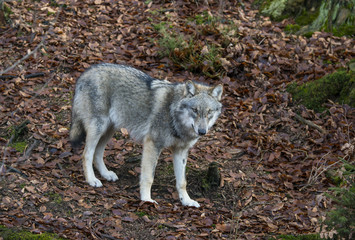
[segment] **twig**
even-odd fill
[[[318,177],[330,168],[335,165],[342,161],[343,160],[339,160],[327,166],[321,165],[320,164],[321,160],[327,155],[329,154],[329,152],[323,156],[317,163],[316,166],[312,167],[312,170],[310,176],[306,185],[299,189],[301,190],[298,191],[302,191],[305,188],[311,185],[317,181]]]
[[[35,53],[40,47],[44,45],[44,41],[45,41],[48,34],[48,33],[52,31],[54,25],[57,21],[60,13],[62,9],[62,5],[57,12],[56,16],[53,23],[49,29],[42,38],[41,42],[38,45],[35,49],[19,60],[13,65],[5,70],[0,72],[0,76],[16,67],[20,62],[28,58],[31,54]],[[0,166],[0,175],[1,175],[3,171],[2,171],[5,167],[5,160],[8,154],[8,147],[12,142],[15,136],[12,136],[3,148],[2,147],[3,157],[2,162]],[[33,96],[30,98],[36,98],[41,92],[49,83],[53,78],[54,76],[54,72],[52,75],[40,90]],[[14,115],[19,109],[18,107],[12,114]]]
[[[3,71],[0,72],[0,75],[4,75],[3,74],[8,72],[15,68],[18,64],[30,57],[30,56],[36,52],[37,52],[38,49],[43,46],[43,41],[44,43],[45,38],[42,38],[42,40],[37,46],[37,47],[26,55],[16,62],[11,66]]]
[[[310,121],[305,119],[301,116],[297,114],[295,114],[295,118],[301,122],[314,128],[315,128],[322,133],[325,134],[327,133],[327,131],[323,129],[323,128],[316,124]]]
[[[35,139],[33,143],[28,147],[24,153],[23,157],[26,158],[30,156],[33,149],[37,146],[38,140]]]
[[[28,53],[23,57],[17,61],[11,66],[4,70],[0,72],[0,75],[2,75],[10,71],[16,67],[19,64],[25,60],[38,51],[38,49],[42,47],[43,46],[49,32],[52,32],[53,27],[55,23],[56,23],[59,16],[59,14],[61,11],[62,7],[60,7],[57,12],[56,16],[53,22],[53,23],[48,30],[44,35],[42,38],[41,42],[37,45],[35,49]]]
[[[264,41],[266,38],[265,36],[258,44],[259,45],[261,45]]]
[[[19,174],[24,177],[28,178],[28,175],[27,175],[21,171],[13,167],[9,166],[7,166],[9,172],[14,172]]]
[[[38,77],[44,76],[46,74],[42,72],[37,72],[39,73],[34,73],[25,75],[24,78],[27,79]],[[0,79],[12,79],[20,76],[16,75],[2,75],[1,77],[0,75]]]

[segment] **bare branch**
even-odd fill
[[[295,114],[295,118],[301,122],[310,126],[317,129],[318,130],[322,133],[325,134],[328,132],[322,128],[318,125],[310,121],[305,119],[301,116],[297,114]]]
[[[54,20],[47,32],[43,35],[41,42],[36,46],[36,48],[17,61],[11,66],[4,70],[0,72],[0,76],[10,71],[16,67],[19,64],[28,58],[32,55],[34,54],[43,46],[49,32],[52,32],[53,28],[53,27],[57,21],[57,20],[62,9],[62,7],[60,7],[57,12]]]

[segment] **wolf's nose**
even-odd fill
[[[206,129],[198,129],[198,134],[201,136],[206,134]]]

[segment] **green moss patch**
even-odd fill
[[[286,26],[284,30],[286,33],[290,33],[293,34],[297,32],[301,29],[301,26],[297,24],[290,24]]]
[[[355,72],[351,71],[340,70],[332,74],[326,76],[320,79],[297,86],[298,85],[294,83],[289,85],[287,89],[293,96],[296,101],[299,101],[303,104],[308,108],[319,112],[324,110],[323,104],[330,100],[337,102],[341,104],[347,104],[355,108]]]
[[[21,230],[17,229],[10,229],[3,226],[0,226],[0,237],[5,240],[59,240],[63,238],[59,238],[57,235],[49,233],[35,234],[28,231]]]
[[[355,29],[354,25],[350,24],[345,24],[338,27],[333,27],[333,29],[332,31],[334,35],[339,37],[344,36],[354,36],[355,34]]]
[[[301,235],[297,236],[291,235],[282,235],[272,238],[269,239],[287,240],[319,240],[323,239],[318,235],[320,234],[310,234],[308,235]]]

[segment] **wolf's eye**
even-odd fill
[[[196,115],[198,113],[198,109],[196,108],[192,108],[192,110]]]

